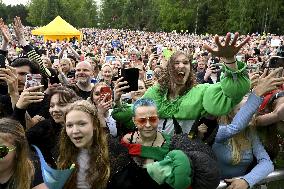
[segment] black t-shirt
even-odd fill
[[[87,100],[88,96],[89,98],[91,94],[91,91],[84,91],[79,88],[76,84],[72,85],[68,85],[67,87],[75,91],[78,96],[85,100]]]

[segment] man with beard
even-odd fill
[[[92,65],[88,62],[85,61],[78,63],[75,69],[75,76],[76,84],[71,85],[67,86],[72,89],[76,92],[78,96],[86,100],[89,96],[90,98],[91,91],[93,87],[93,85],[91,82],[91,80],[93,76],[93,70]]]

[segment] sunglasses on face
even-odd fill
[[[7,156],[9,152],[13,151],[17,148],[15,147],[8,147],[4,145],[1,145],[0,148],[0,160],[5,158],[5,156]]]
[[[158,123],[158,116],[149,116],[151,117],[142,118],[138,118],[136,117],[135,119],[138,125],[143,126],[144,126],[148,123],[146,122],[149,121],[150,125],[154,125]]]

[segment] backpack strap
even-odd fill
[[[174,116],[172,116],[174,127],[175,134],[182,134],[182,129],[178,122]]]

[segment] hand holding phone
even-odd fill
[[[53,75],[49,77],[49,80],[50,84],[53,84],[51,85],[56,84],[60,84],[60,81],[58,77],[59,76]]]
[[[107,102],[112,100],[112,91],[110,87],[106,86],[105,87],[101,87],[100,92],[100,100],[103,100],[106,96],[106,102]]]
[[[37,103],[41,102],[44,98],[44,94],[43,92],[39,92],[43,86],[44,85],[38,85],[40,86],[35,86],[24,89],[24,90],[21,94],[18,101],[17,102],[16,107],[21,109],[25,109],[27,108],[29,104],[36,103]]]
[[[284,59],[283,57],[275,56],[273,57],[271,57],[271,58],[268,65],[269,68],[267,69],[269,70],[268,73],[273,73],[271,72],[279,68],[284,68]],[[279,71],[277,75],[278,78],[283,77],[283,71]]]
[[[122,80],[125,78],[122,77],[120,78],[115,82],[114,93],[114,102],[117,104],[121,103],[120,102],[123,91],[124,90],[129,88],[127,81]]]

